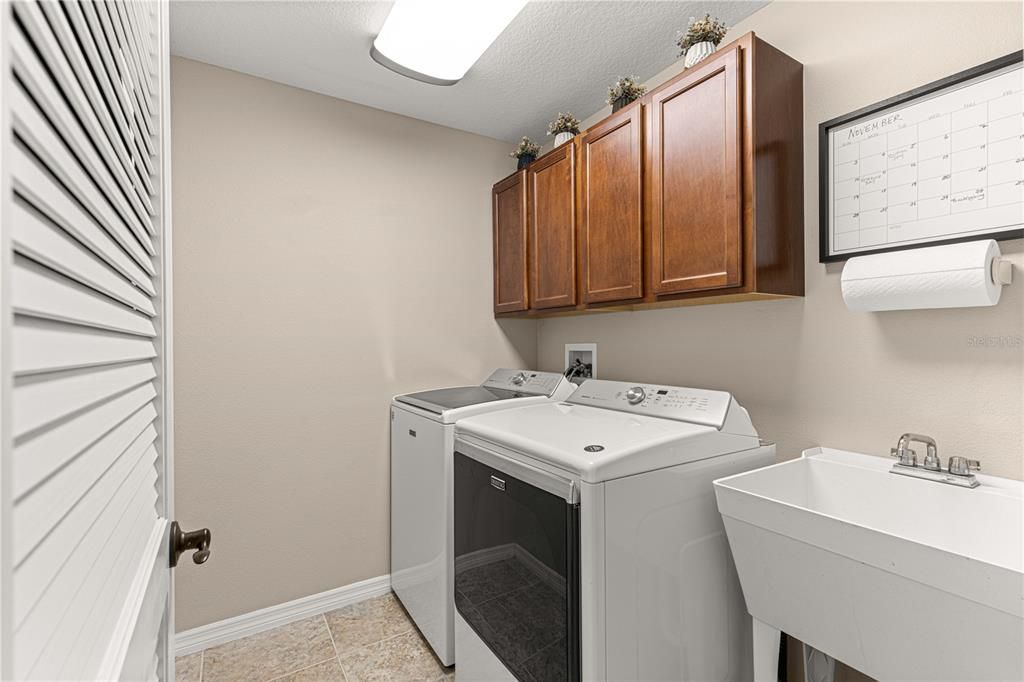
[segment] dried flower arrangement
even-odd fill
[[[723,21],[712,17],[707,13],[703,19],[690,18],[686,32],[678,37],[677,44],[680,48],[680,55],[685,54],[688,49],[694,45],[703,42],[710,42],[717,46],[725,38],[728,28]]]
[[[615,107],[622,107],[638,99],[644,95],[646,91],[646,86],[638,83],[635,76],[625,76],[619,78],[614,85],[608,88],[608,92],[607,103]]]
[[[531,157],[535,158],[539,154],[540,146],[532,142],[528,137],[524,136],[521,140],[516,150],[510,153],[510,156],[514,158]]]
[[[560,112],[556,118],[550,122],[547,135],[555,135],[563,133],[569,133],[573,135],[579,134],[580,130],[579,126],[581,122],[570,112],[562,113]]]

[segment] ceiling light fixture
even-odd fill
[[[375,61],[391,70],[411,78],[436,85],[452,85],[458,82],[522,9],[527,0],[396,0],[381,30],[372,45],[371,56]]]

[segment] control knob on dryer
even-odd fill
[[[521,372],[511,378],[512,383],[518,386],[522,386],[526,381],[526,377],[525,373]]]
[[[636,405],[642,402],[646,397],[646,391],[641,387],[637,386],[631,388],[626,391],[625,396],[629,404]]]

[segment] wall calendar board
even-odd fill
[[[854,255],[987,238],[1008,239],[1024,237],[1024,72],[1020,51],[821,124],[819,130],[820,262],[842,261]]]

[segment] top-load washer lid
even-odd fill
[[[550,397],[563,381],[562,375],[558,373],[508,369],[497,369],[481,386],[468,386],[444,388],[396,396],[396,400],[440,415],[448,410],[475,405],[530,396],[541,396]]]
[[[542,462],[568,472],[586,482],[595,483],[758,447],[759,440],[745,410],[724,392],[595,380],[588,380],[565,402],[534,405],[468,417],[456,423],[457,448],[474,445],[509,456]]]
[[[408,404],[439,414],[446,410],[520,397],[526,394],[503,389],[494,389],[481,386],[464,386],[438,389],[397,396],[395,400]]]

